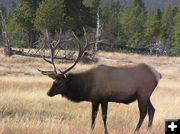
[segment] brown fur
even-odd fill
[[[92,128],[93,130],[96,117],[98,110],[99,104],[101,104],[102,110],[103,122],[104,120],[105,133],[107,134],[106,119],[108,106],[108,102],[112,102],[123,103],[128,104],[138,99],[138,104],[140,112],[140,119],[136,129],[138,131],[148,111],[149,117],[149,127],[152,126],[152,123],[155,110],[151,103],[150,98],[151,95],[158,83],[160,77],[161,79],[161,74],[156,71],[151,67],[145,63],[138,64],[129,66],[113,67],[104,65],[100,65],[87,71],[81,73],[73,74],[67,74],[66,77],[61,75],[62,74],[57,75],[55,79],[56,79],[48,93],[49,96],[53,96],[57,94],[61,94],[68,99],[75,102],[88,101],[92,102]],[[156,76],[160,75],[159,77]]]

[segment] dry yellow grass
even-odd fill
[[[66,134],[90,134],[91,110],[91,104],[86,102],[78,103],[73,103],[59,96],[56,96],[52,98],[47,97],[46,93],[52,82],[52,80],[40,74],[36,68],[47,69],[51,67],[41,59],[37,59],[15,56],[7,58],[0,54],[0,133],[3,134]],[[123,54],[117,53],[99,52],[97,56],[100,56],[99,64],[115,65],[115,66],[132,63],[143,62],[150,64],[156,68],[162,73],[163,77],[151,98],[152,102],[156,109],[153,129],[148,132],[147,127],[148,119],[147,116],[140,131],[143,134],[164,134],[164,120],[170,118],[180,118],[180,106],[179,108],[180,100],[180,58],[170,57],[145,56],[134,54]],[[137,105],[137,102],[127,105],[111,103],[110,102],[108,114],[108,121],[107,121],[110,134],[132,134],[139,118],[139,113]],[[103,134],[103,124],[99,112],[94,133],[95,134]],[[95,65],[84,65],[81,63],[77,65],[73,71],[78,72],[90,68]],[[57,64],[64,70],[70,64]]]

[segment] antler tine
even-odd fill
[[[52,60],[53,59],[49,60],[44,57],[43,58],[44,60],[53,66],[53,71],[43,71],[39,69],[37,70],[40,72],[44,75],[55,74],[57,74],[56,67],[54,62],[54,58],[52,62]],[[60,70],[60,72],[61,72],[61,71]]]
[[[87,34],[85,28],[83,27],[84,34],[85,42],[85,48],[84,46],[85,50],[87,45],[88,45]]]
[[[53,74],[57,74],[57,71],[54,60],[55,52],[55,51],[57,47],[60,43],[61,29],[60,31],[59,38],[55,46],[53,46],[53,42],[50,43],[50,36],[48,30],[46,30],[46,37],[49,49],[50,49],[50,59],[48,59],[44,57],[43,58],[44,60],[53,66],[53,71],[42,71],[38,69],[38,72],[39,70],[42,74],[47,75]],[[62,72],[61,70],[60,72]]]
[[[51,64],[52,64],[54,72],[57,73],[56,67],[54,61],[54,55],[56,48],[53,47],[53,43],[50,43],[50,36],[48,31],[46,30],[47,35],[46,33],[47,37],[48,41],[49,39],[48,45],[50,49],[50,60],[49,60],[45,58],[43,58],[45,61]]]
[[[43,71],[39,69],[36,69],[44,75],[57,74],[53,71]]]
[[[57,41],[55,46],[54,47],[55,50],[59,45],[61,41],[61,39],[62,29],[60,29],[58,35],[58,41]]]
[[[87,38],[86,31],[83,26],[84,33],[85,43],[85,47],[84,45],[83,50],[81,44],[81,43],[77,36],[76,36],[74,32],[72,32],[73,35],[76,40],[77,40],[79,48],[79,52],[77,58],[74,62],[69,68],[62,72],[64,74],[65,74],[69,71],[77,64],[84,52],[87,48],[88,46],[88,42]]]
[[[80,52],[82,49],[80,40],[78,38],[74,32],[72,32],[72,33],[74,37],[77,41],[79,49]]]
[[[43,60],[44,60],[49,63],[52,64],[52,62],[44,57],[43,56]]]
[[[47,39],[47,43],[50,44],[50,36],[48,30],[44,31],[46,32],[46,37],[45,38]]]
[[[62,29],[61,27],[59,31],[59,32],[57,36],[58,36],[58,41],[57,41],[55,46],[54,47],[55,51],[60,44],[61,42]],[[54,51],[54,55],[56,56],[58,52],[57,51],[56,55]],[[58,70],[62,73],[62,72],[59,68]]]

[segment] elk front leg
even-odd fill
[[[95,126],[95,121],[97,116],[99,105],[99,103],[92,103],[92,119],[91,130],[93,130]]]
[[[108,102],[102,102],[101,105],[102,112],[102,116],[104,124],[105,134],[108,134],[107,123],[106,125],[107,116]]]

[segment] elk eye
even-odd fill
[[[61,82],[59,81],[55,81],[56,84],[61,84]]]
[[[55,84],[58,84],[58,81],[54,81]]]

